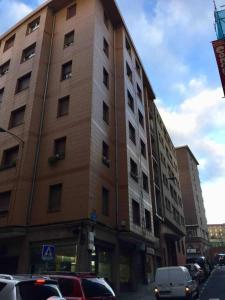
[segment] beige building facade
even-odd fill
[[[179,171],[181,187],[185,218],[185,223],[187,232],[186,241],[186,251],[188,257],[199,255],[208,256],[209,245],[208,236],[208,231],[204,205],[198,169],[199,164],[195,157],[188,146],[177,147],[176,150],[177,154]]]
[[[1,273],[30,272],[41,272],[45,270],[92,271],[108,279],[116,290],[136,289],[137,285],[151,280],[155,269],[156,246],[159,242],[154,233],[152,195],[150,181],[152,164],[151,147],[149,140],[149,108],[155,97],[137,53],[114,1],[86,0],[52,0],[45,3],[0,37],[0,204],[0,233]],[[42,245],[52,245],[55,251],[54,259],[46,263]]]

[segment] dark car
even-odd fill
[[[106,282],[104,278],[100,278],[95,275],[91,273],[74,273],[56,272],[53,274],[48,274],[49,277],[58,281],[58,284],[64,298],[68,300],[76,299],[83,300],[88,300],[92,299],[97,300],[116,300],[115,294],[110,285]]]
[[[204,272],[200,266],[196,263],[190,263],[185,265],[189,271],[190,275],[191,275],[192,279],[196,280],[199,284],[201,282],[205,279],[205,276]]]

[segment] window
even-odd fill
[[[109,123],[109,108],[107,104],[103,101],[103,119],[108,125]]]
[[[131,47],[129,42],[127,38],[126,39],[125,41],[126,49],[128,52],[131,57]]]
[[[102,147],[102,161],[105,165],[109,167],[110,166],[109,155],[109,147],[103,140]]]
[[[146,146],[144,142],[143,143],[142,139],[140,139],[141,151],[142,156],[146,158]]]
[[[9,59],[8,61],[1,65],[0,68],[0,77],[4,76],[7,72],[8,74],[9,69],[10,61]]]
[[[139,121],[140,125],[144,128],[144,118],[141,112],[138,110]]]
[[[105,68],[103,66],[103,82],[106,87],[109,88],[109,75]]]
[[[133,81],[131,68],[130,67],[127,62],[126,64],[126,69],[127,75],[130,81],[132,82]]]
[[[138,169],[137,164],[133,161],[134,160],[130,158],[130,176],[136,181],[138,181]]]
[[[1,170],[13,167],[17,166],[16,165],[16,163],[18,155],[19,150],[19,146],[15,146],[15,147],[8,149],[4,150],[2,159]]]
[[[67,115],[68,115],[69,111],[69,104],[70,96],[66,96],[64,97],[59,99],[58,102],[57,117],[61,117]]]
[[[103,50],[107,57],[109,57],[109,45],[105,38],[103,38]]]
[[[146,190],[144,191],[148,193],[149,192],[148,177],[143,171],[142,173],[143,187],[143,189]]]
[[[5,43],[3,52],[4,52],[11,48],[12,47],[13,47],[15,39],[16,34],[15,36],[15,34],[12,36],[8,39],[7,39]]]
[[[140,87],[137,83],[137,94],[140,100],[142,101],[142,92]]]
[[[61,137],[63,138],[56,139],[54,142],[54,156],[60,159],[64,159],[65,158],[66,144],[66,137]]]
[[[9,206],[10,202],[11,192],[9,191],[5,192],[1,192],[0,195],[0,213],[7,212],[9,210]],[[0,289],[1,291],[1,287],[0,285]]]
[[[16,92],[17,93],[21,92],[21,91],[26,89],[30,87],[29,86],[31,76],[31,72],[27,74],[26,74],[18,79],[17,81]]]
[[[170,212],[172,212],[171,205],[170,201],[169,200],[166,196],[165,199],[165,201],[167,210]]]
[[[134,100],[130,92],[127,90],[128,104],[132,111],[134,111]]]
[[[62,67],[61,80],[65,80],[71,78],[72,76],[72,61],[70,61],[62,65]]]
[[[31,33],[37,29],[39,28],[40,24],[40,17],[37,18],[30,23],[28,24],[27,31],[27,35]]]
[[[151,213],[147,210],[145,208],[145,226],[148,231],[151,231],[152,230],[151,221]]]
[[[139,76],[141,76],[141,70],[140,65],[136,59],[135,63],[136,67],[136,70]]]
[[[35,53],[36,43],[33,44],[25,49],[23,50],[22,54],[21,63],[26,61],[30,59],[34,56],[35,56]]]
[[[70,46],[74,43],[74,30],[70,32],[65,35],[64,40],[64,48],[66,48]]]
[[[136,144],[136,138],[135,129],[131,124],[129,121],[129,137],[131,141],[135,144]]]
[[[58,184],[54,185],[51,185],[49,188],[49,192],[48,207],[48,211],[51,212],[55,212],[60,210],[61,206],[62,188],[62,184]]]
[[[107,14],[106,13],[105,11],[104,13],[104,23],[107,29],[109,28],[109,18]]]
[[[140,226],[140,207],[139,203],[132,199],[132,211],[133,223],[139,226]]]
[[[107,190],[107,189],[103,187],[102,190],[102,214],[106,216],[110,215],[109,214],[109,190]]]
[[[67,20],[71,18],[76,15],[76,4],[74,4],[72,5],[67,8],[67,14],[66,18]]]
[[[4,91],[4,88],[1,88],[0,91],[0,105],[2,103]]]
[[[23,124],[24,120],[24,118],[25,110],[26,106],[23,106],[11,112],[11,115],[9,125],[9,129],[14,128],[12,127],[16,127],[22,124]]]

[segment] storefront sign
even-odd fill
[[[214,50],[217,62],[219,72],[223,89],[225,96],[225,40],[215,40],[217,41],[213,41],[212,43]]]
[[[153,248],[149,247],[146,248],[146,253],[152,255],[156,254],[155,253],[155,250]]]
[[[196,253],[196,249],[189,249],[191,248],[187,249],[187,254],[192,254]]]

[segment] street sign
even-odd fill
[[[55,259],[55,246],[51,245],[43,245],[42,248],[42,260],[45,261],[51,261]]]

